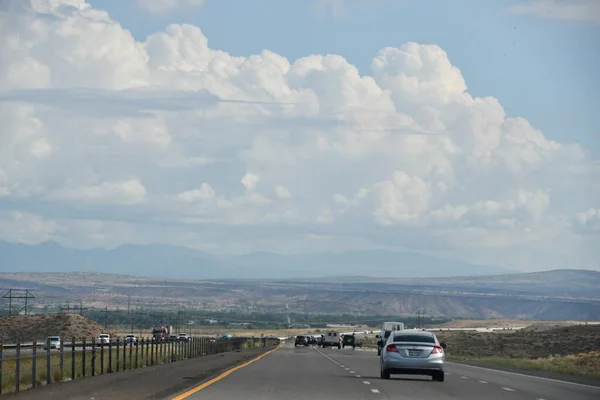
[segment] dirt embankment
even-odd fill
[[[600,326],[595,325],[587,326],[573,326],[543,331],[524,330],[511,333],[445,332],[436,333],[440,341],[447,344],[447,353],[449,357],[468,358],[500,357],[509,358],[532,359],[554,356],[587,353],[600,349]]]
[[[96,337],[101,333],[111,333],[103,327],[103,326],[80,315],[74,314],[59,313],[55,314],[41,314],[22,316],[0,317],[0,343],[14,343],[18,341],[24,342],[33,341],[43,341],[46,337],[55,335],[67,338],[91,338]]]

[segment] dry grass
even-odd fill
[[[128,347],[126,351],[121,347],[118,352],[114,347],[110,350],[106,347],[102,350],[98,348],[95,354],[90,350],[76,352],[74,356],[70,349],[64,348],[62,368],[61,369],[60,351],[52,351],[50,358],[50,365],[51,383],[73,379],[73,360],[75,368],[75,379],[87,376],[97,375],[110,372],[112,366],[113,372],[142,367],[149,364],[162,364],[168,362],[172,354],[181,354],[177,351],[184,351],[180,346],[172,343],[163,344],[152,344],[148,347],[139,345],[136,357],[136,346]],[[17,361],[13,359],[5,359],[2,364],[2,393],[15,392],[17,377]],[[32,387],[32,382],[34,358],[32,354],[21,356],[19,364],[20,376],[20,391]],[[47,384],[47,353],[43,352],[35,357],[36,386]]]
[[[530,359],[517,359],[498,357],[486,357],[474,359],[468,358],[453,358],[458,360],[475,361],[476,363],[496,365],[513,368],[546,371],[570,375],[585,376],[600,379],[600,351],[593,352],[576,354],[577,355],[553,356],[544,358]]]
[[[550,330],[535,331],[531,330],[515,331],[511,333],[486,333],[470,332],[436,333],[439,340],[447,343],[446,355],[450,359],[469,361],[518,368],[550,371],[560,373],[596,377],[600,378],[600,326],[596,325],[588,326],[573,326]]]
[[[53,314],[20,315],[9,317],[0,317],[0,343],[13,343],[19,340],[22,342],[41,340],[45,340],[46,337],[55,335],[67,338],[75,337],[80,338],[86,337],[91,338],[96,337],[101,333],[110,333],[103,326],[80,315],[74,314],[59,313]]]

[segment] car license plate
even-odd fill
[[[420,356],[421,352],[421,350],[408,350],[409,356]]]

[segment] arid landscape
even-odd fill
[[[48,336],[53,336],[55,335],[67,338],[95,338],[101,333],[110,333],[105,328],[97,323],[77,314],[56,313],[52,314],[22,315],[0,318],[0,343],[15,343],[19,341],[23,342],[44,340]]]
[[[431,316],[441,316],[465,319],[496,319],[501,318],[549,320],[595,320],[600,314],[600,271],[557,270],[530,274],[513,274],[496,276],[428,279],[380,279],[355,277],[315,280],[193,280],[146,278],[122,275],[91,273],[0,273],[0,287],[30,289],[35,296],[32,306],[34,310],[47,312],[56,311],[69,302],[81,304],[90,309],[134,307],[147,309],[232,310],[243,312],[281,312],[287,303],[291,311],[301,313],[337,313],[383,315],[415,315],[419,309]]]

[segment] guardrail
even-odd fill
[[[97,343],[96,339],[80,339],[72,338],[68,341],[61,341],[61,346],[57,349],[38,350],[44,347],[46,341],[0,345],[0,395],[25,390],[33,387],[110,373],[117,373],[122,371],[175,362],[187,359],[225,352],[238,351],[255,347],[270,347],[278,345],[280,341],[276,338],[235,337],[228,339],[218,339],[206,337],[191,337],[190,340],[170,341],[157,342],[151,339],[142,338],[132,342],[117,338],[109,343]]]

